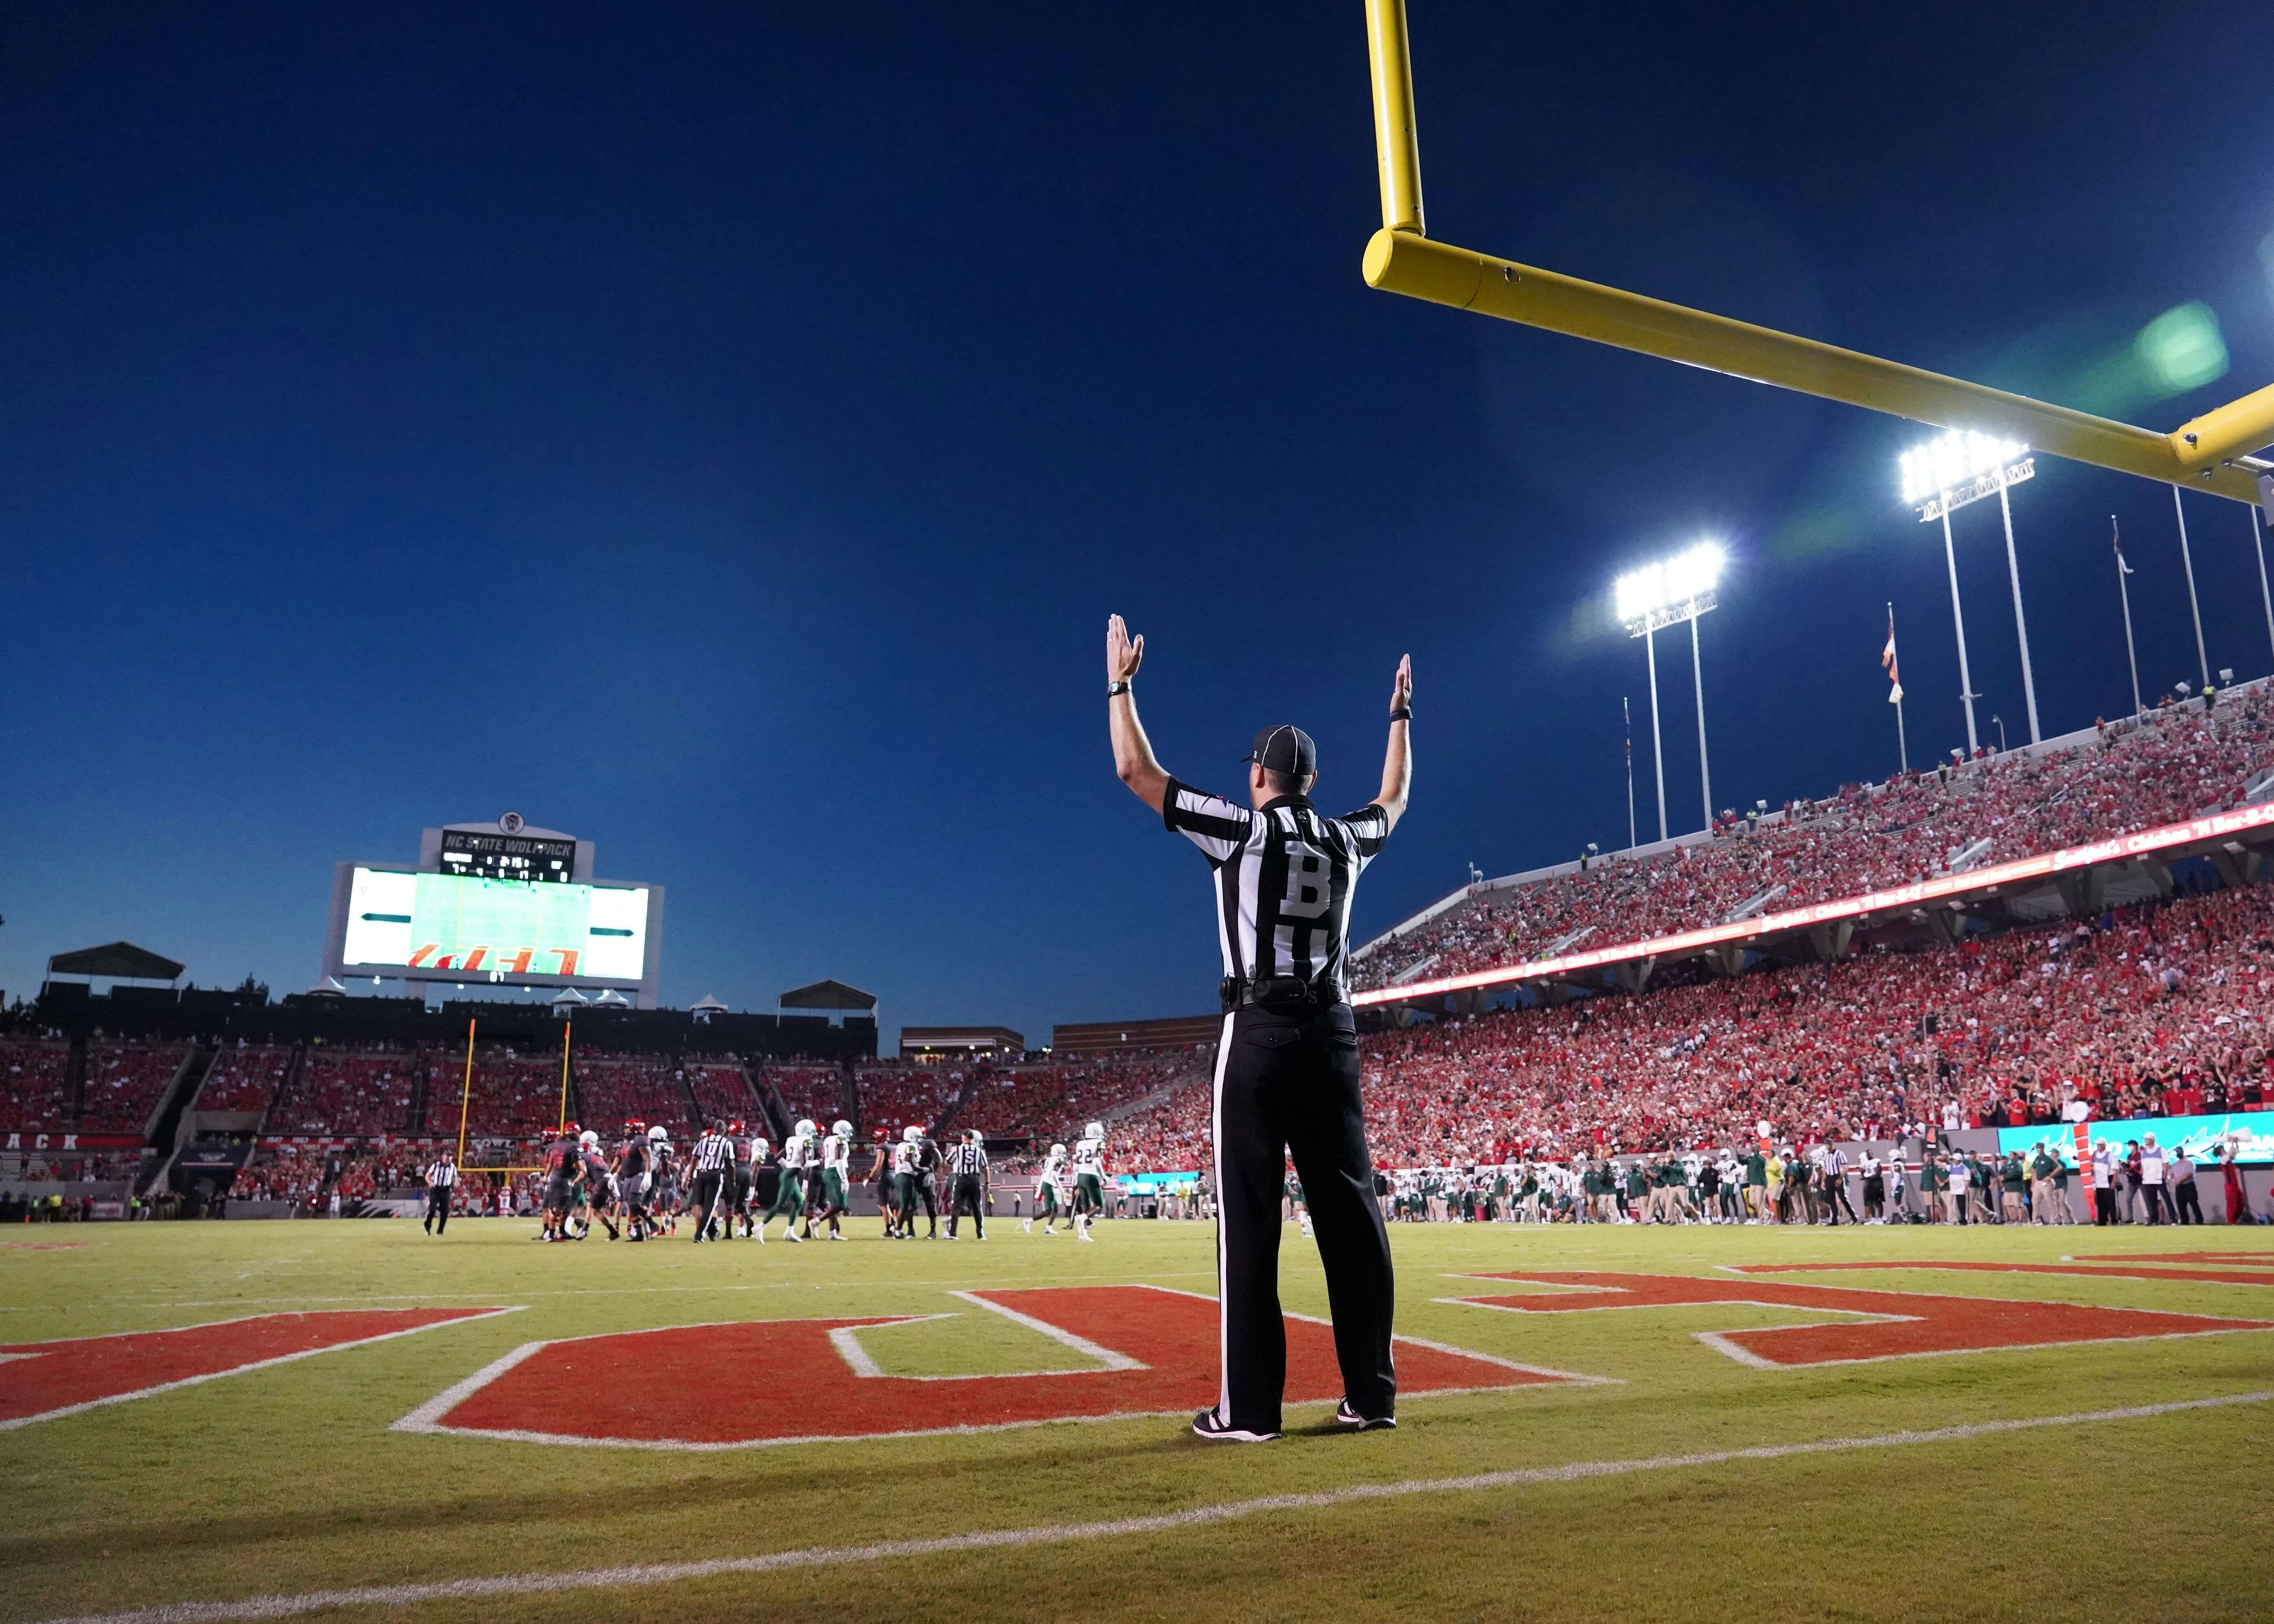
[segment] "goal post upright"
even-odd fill
[[[1405,0],[1366,0],[1382,225],[1366,246],[1361,272],[1371,287],[1728,374],[1940,427],[1998,434],[2054,455],[2255,505],[2263,500],[2258,477],[2274,465],[2246,455],[2274,440],[2274,384],[2206,413],[2167,434],[1430,239],[1425,234]]]

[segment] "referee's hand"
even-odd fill
[[[1106,643],[1109,683],[1131,680],[1139,671],[1143,658],[1144,640],[1141,635],[1133,639],[1128,633],[1122,617],[1116,613],[1109,617]]]
[[[1411,659],[1410,654],[1402,657],[1395,677],[1389,709],[1393,715],[1400,710],[1410,707],[1412,687]],[[1141,638],[1139,647],[1141,654]]]

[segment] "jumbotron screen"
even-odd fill
[[[345,967],[364,972],[379,967],[459,972],[467,977],[544,975],[636,982],[643,978],[649,927],[650,892],[644,888],[493,879],[448,873],[413,873],[360,867],[353,868],[342,961]]]

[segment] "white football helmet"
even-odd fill
[[[769,1154],[771,1147],[768,1140],[763,1138],[757,1138],[752,1140],[751,1145],[753,1161],[761,1160]]]
[[[816,1124],[810,1119],[800,1119],[795,1125],[795,1133],[797,1137],[809,1139],[815,1137],[817,1132]]]
[[[984,1136],[983,1131],[975,1127],[966,1131],[966,1138],[968,1142],[975,1145],[983,1144]]]
[[[580,1146],[587,1148],[597,1147],[599,1142],[599,1137],[596,1131],[585,1130],[581,1134],[579,1139]]]
[[[917,1124],[908,1124],[904,1128],[902,1136],[904,1142],[913,1144],[921,1140],[923,1136],[922,1127]]]
[[[841,1139],[849,1139],[853,1132],[852,1124],[847,1121],[840,1119],[833,1123],[832,1131],[834,1135]]]
[[[1053,1143],[1050,1148],[1050,1153],[1052,1156],[1063,1158],[1067,1153],[1065,1146],[1061,1143]]]
[[[1094,1121],[1085,1125],[1084,1137],[1096,1140],[1101,1140],[1105,1137],[1103,1124]]]
[[[647,1137],[651,1142],[666,1142],[669,1137],[667,1130],[661,1124],[649,1127]]]

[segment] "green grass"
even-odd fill
[[[1302,1430],[1264,1449],[1205,1446],[1162,1418],[697,1455],[561,1447],[388,1432],[388,1424],[522,1342],[718,1320],[956,1312],[956,1318],[863,1333],[871,1357],[899,1374],[1064,1367],[1065,1350],[945,1295],[954,1289],[1143,1282],[1211,1291],[1213,1230],[1204,1224],[1109,1223],[1089,1247],[998,1227],[987,1246],[877,1242],[827,1246],[533,1246],[523,1222],[461,1221],[440,1243],[399,1222],[109,1225],[16,1231],[0,1239],[87,1241],[69,1252],[0,1248],[0,1342],[21,1342],[192,1324],[257,1311],[508,1303],[525,1310],[0,1432],[0,1620],[348,1586],[689,1560],[1140,1515],[1345,1485],[1829,1439],[2170,1402],[2274,1387],[2274,1338],[2265,1332],[1764,1372],[1696,1343],[1691,1332],[1790,1321],[1791,1312],[1721,1307],[1531,1317],[1431,1302],[1495,1289],[1452,1275],[1522,1268],[1704,1274],[1721,1263],[1881,1259],[2053,1259],[2074,1251],[2274,1250],[2269,1230],[1776,1230],[1397,1227],[1401,1332],[1617,1382],[1410,1400],[1396,1432],[1349,1437]],[[2274,1614],[2266,1469],[2274,1405],[2248,1405],[1876,1450],[1743,1462],[1282,1512],[1169,1533],[478,1602],[485,1619],[892,1618],[974,1609],[1001,1619],[1684,1619],[1766,1606],[1776,1617],[2060,1619],[2149,1605],[2160,1617],[2262,1619]],[[2274,1288],[2003,1274],[1841,1274],[1792,1281],[2274,1318]],[[1326,1313],[1314,1253],[1287,1231],[1285,1305]],[[459,1603],[348,1613],[459,1616]]]

